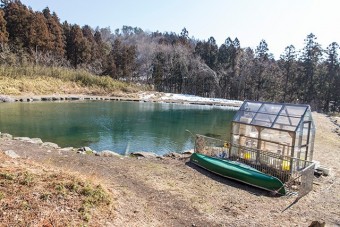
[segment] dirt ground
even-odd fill
[[[101,181],[112,193],[115,200],[114,217],[112,221],[106,223],[107,226],[307,226],[314,221],[325,222],[327,226],[340,226],[340,136],[333,132],[336,126],[324,114],[312,113],[317,127],[314,158],[323,165],[332,169],[330,176],[323,176],[316,178],[313,190],[308,195],[297,201],[295,196],[287,196],[275,197],[265,191],[214,175],[189,163],[187,158],[178,159],[164,158],[151,159],[127,157],[101,157],[93,155],[84,155],[68,151],[63,151],[15,140],[0,139],[0,151],[12,150],[22,157],[16,160],[29,160],[50,167],[59,168]]]

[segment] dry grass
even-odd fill
[[[32,163],[22,162],[19,164],[14,161],[3,161],[7,158],[1,155],[0,159],[2,163],[0,167],[0,226],[91,226],[104,225],[114,219],[112,197],[108,191],[102,186],[94,183],[88,179],[82,179],[70,173],[67,173],[56,170],[39,167]]]
[[[333,112],[329,113],[330,116],[335,117],[340,117],[340,112]]]
[[[0,66],[0,94],[13,95],[31,94],[34,95],[57,94],[81,94],[104,95],[109,95],[118,92],[136,92],[142,90],[146,90],[146,88],[142,86],[138,86],[133,84],[115,80],[107,76],[95,76],[84,70],[76,70],[63,68],[47,67],[20,67]]]

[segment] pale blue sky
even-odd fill
[[[292,44],[299,50],[304,46],[304,40],[309,33],[313,33],[318,37],[317,41],[325,48],[332,42],[340,43],[340,0],[170,0],[166,1],[158,0],[99,0],[95,1],[83,0],[21,0],[25,5],[31,6],[33,10],[41,10],[47,6],[58,14],[62,22],[66,19],[69,23],[82,25],[87,24],[94,28],[97,26],[102,27],[110,27],[112,31],[125,25],[141,28],[145,31],[172,31],[178,33],[185,27],[189,32],[189,36],[203,40],[207,40],[210,36],[214,37],[219,45],[223,43],[228,36],[232,38],[238,37],[242,47],[250,47],[254,48],[260,43],[261,39],[266,39],[270,51],[277,59],[283,52],[285,47]]]

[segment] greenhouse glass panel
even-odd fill
[[[285,113],[286,112],[288,116],[293,116],[300,117],[305,114],[306,110],[307,110],[308,106],[297,106],[287,105],[285,109]]]
[[[278,104],[263,104],[259,110],[258,112],[267,114],[276,115],[279,113],[282,107],[282,105]]]
[[[251,124],[256,125],[270,127],[273,123],[276,117],[276,115],[267,114],[263,113],[258,113],[253,119],[251,122]]]

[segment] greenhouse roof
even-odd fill
[[[259,126],[280,130],[289,131],[296,131],[301,123],[305,121],[311,121],[313,126],[314,126],[309,105],[299,104],[274,103],[254,101],[244,101],[244,102],[235,116],[232,122],[236,122],[250,125]]]

